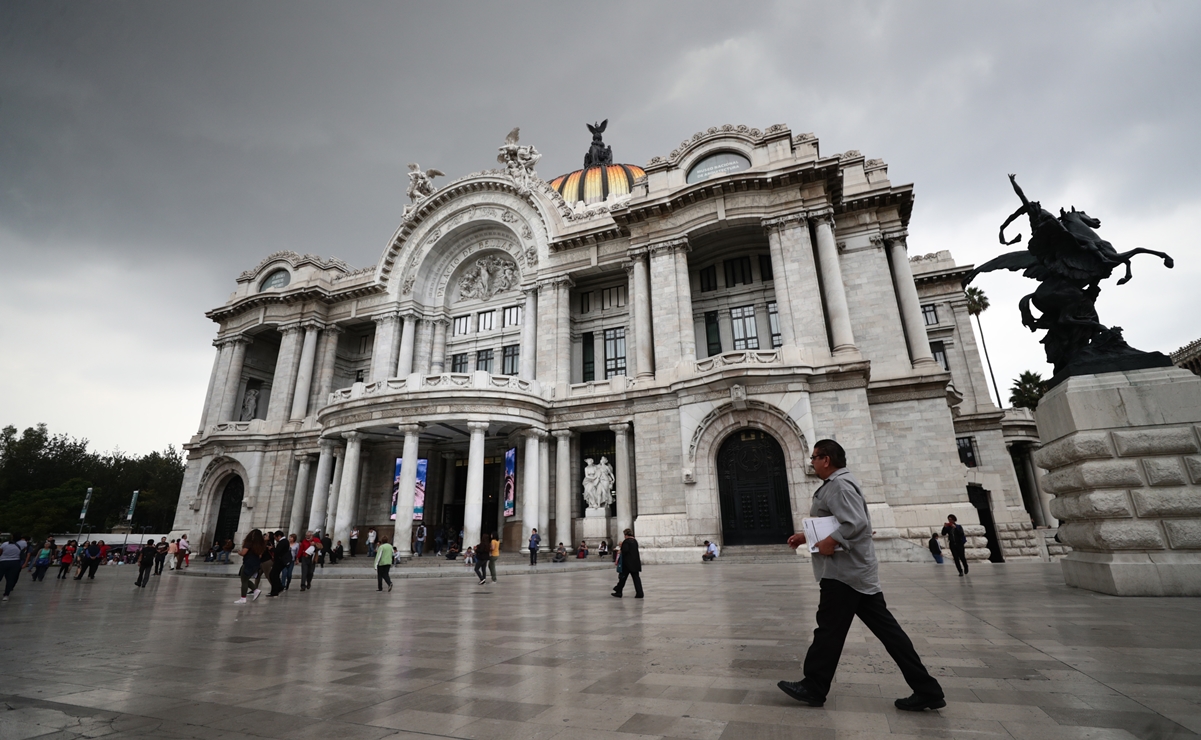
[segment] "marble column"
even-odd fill
[[[357,498],[361,452],[362,434],[358,432],[347,432],[342,435],[347,441],[345,456],[338,494],[336,515],[334,520],[332,537],[335,543],[342,541],[344,548],[349,546],[349,535],[353,525],[354,510]]]
[[[381,315],[374,316],[375,330],[372,352],[372,359],[370,369],[369,382],[377,382],[392,377],[391,371],[395,366],[392,362],[392,348],[395,342],[395,334],[398,328],[399,319],[393,312]]]
[[[323,332],[323,343],[317,380],[316,396],[313,411],[315,412],[327,405],[329,396],[332,390],[335,369],[337,348],[339,341],[339,336],[344,332],[341,328],[332,325],[326,327]]]
[[[681,364],[690,375],[694,371],[696,358],[696,346],[691,294],[691,287],[687,256],[691,249],[689,242],[685,239],[677,243],[672,250],[676,272],[676,298],[678,302],[681,356]]]
[[[368,489],[370,481],[370,450],[365,448],[360,452],[359,475],[359,485],[351,508],[349,530],[353,531],[359,524],[360,513],[363,509],[369,493]],[[348,557],[350,550],[350,540],[344,540],[343,544]],[[360,536],[365,536],[361,531]]]
[[[445,363],[447,333],[450,322],[442,317],[433,321],[434,327],[433,345],[431,351],[430,374],[438,375],[446,372]]]
[[[523,485],[521,514],[522,518],[522,551],[528,553],[528,542],[533,529],[538,529],[538,520],[540,508],[539,497],[541,486],[539,478],[540,466],[539,462],[540,434],[546,434],[535,429],[530,429],[525,432],[526,435],[522,475]],[[548,541],[544,533],[539,530],[544,542]]]
[[[566,396],[566,385],[570,384],[571,358],[571,335],[570,289],[575,285],[568,276],[563,276],[555,280],[556,306],[556,313],[557,319],[555,332],[556,348],[555,356],[556,368],[556,384],[564,386],[563,395]]]
[[[305,333],[301,352],[299,368],[297,372],[295,391],[292,404],[290,419],[294,421],[304,419],[308,413],[309,403],[319,326],[313,323],[304,324]]]
[[[615,456],[614,465],[616,496],[618,538],[626,528],[632,528],[633,524],[632,503],[629,465],[630,461],[628,435],[629,429],[629,423],[612,424],[610,428],[615,434]]]
[[[401,338],[396,377],[405,379],[413,370],[413,365],[418,316],[414,313],[405,313],[403,317],[403,331]]]
[[[646,250],[640,250],[632,253],[633,287],[631,305],[633,313],[633,320],[636,372],[636,378],[653,378],[655,373],[653,339],[653,325],[651,313],[650,297],[649,269],[647,264],[648,254]]]
[[[279,330],[282,337],[276,361],[266,418],[270,421],[286,421],[290,416],[298,366],[300,357],[301,329],[300,325],[281,326]]]
[[[1021,456],[1027,476],[1042,515],[1044,525],[1053,528],[1059,527],[1059,522],[1051,512],[1050,506],[1052,498],[1050,494],[1044,491],[1040,484],[1038,475],[1031,457],[1031,451],[1027,448]]]
[[[453,452],[442,452],[443,472],[441,493],[437,515],[438,524],[445,524],[443,517],[443,512],[447,503],[454,502],[457,453]]]
[[[654,335],[659,339],[653,342],[653,363],[656,375],[673,373],[682,363],[682,340],[685,333],[692,335],[693,331],[691,321],[684,327],[680,323],[683,312],[677,297],[679,290],[677,283],[679,276],[676,261],[676,247],[687,248],[687,238],[678,238],[649,244],[649,289],[656,297],[650,302]],[[598,378],[603,377],[603,373],[598,373]]]
[[[395,524],[395,546],[399,557],[409,557],[413,556],[412,545],[413,513],[419,451],[419,437],[422,424],[415,423],[399,425],[399,429],[404,435],[404,439]]]
[[[549,435],[544,431],[540,431],[539,438],[539,491],[538,528],[544,539],[548,544],[550,542],[549,527],[551,502],[550,497],[550,470],[549,447]]]
[[[342,480],[344,472],[345,448],[337,445],[334,450],[334,472],[328,500],[327,500],[324,532],[332,534],[337,525],[336,514],[340,497]]]
[[[214,390],[217,384],[217,378],[220,372],[223,356],[225,352],[224,347],[224,343],[214,340],[213,344],[216,349],[213,366],[211,371],[201,418],[198,430],[198,433],[203,433],[211,412]]]
[[[571,508],[571,497],[572,485],[570,467],[570,450],[571,430],[559,430],[552,433],[556,441],[556,469],[555,542],[564,542],[566,546],[573,542]]]
[[[797,343],[794,327],[794,318],[791,305],[793,295],[789,279],[788,264],[785,257],[781,231],[789,226],[805,228],[806,224],[805,217],[799,214],[789,218],[764,219],[763,224],[768,236],[770,260],[772,265],[774,296],[777,304],[777,317],[781,338],[781,345],[794,347]]]
[[[325,528],[327,505],[334,464],[334,454],[335,446],[333,441],[322,439],[319,443],[319,457],[308,520],[305,530],[310,531]],[[301,533],[298,528],[297,533]]]
[[[225,379],[219,415],[209,423],[220,423],[234,420],[234,415],[241,378],[245,356],[246,348],[252,341],[249,337],[239,335],[230,339],[229,360],[226,366]]]
[[[532,287],[523,289],[524,299],[524,304],[520,337],[520,378],[526,380],[533,380],[536,376],[536,349],[538,304],[537,299],[537,288]]]
[[[482,520],[484,473],[485,436],[489,426],[488,422],[470,421],[467,426],[470,432],[470,439],[463,529],[464,533],[463,547],[472,546],[479,543]]]
[[[851,325],[849,309],[842,277],[839,257],[833,229],[833,214],[827,211],[823,214],[814,214],[819,264],[826,309],[830,324],[833,341],[833,350],[834,354],[856,351]]]
[[[942,368],[932,356],[919,297],[908,257],[906,240],[907,232],[900,231],[883,234],[883,239],[885,243],[895,282],[895,288],[912,364],[915,369],[922,369],[929,372],[942,372]]]
[[[294,490],[290,519],[288,525],[288,533],[295,533],[303,536],[304,521],[308,506],[309,480],[312,460],[312,456],[308,454],[298,454],[299,467]]]

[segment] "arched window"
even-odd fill
[[[290,282],[290,273],[285,269],[278,269],[270,274],[263,282],[260,288],[260,292],[271,289],[286,287]]]

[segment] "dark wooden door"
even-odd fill
[[[227,483],[222,493],[220,502],[215,530],[214,539],[223,543],[228,539],[232,539],[236,533],[240,517],[241,508],[244,495],[244,484],[240,476],[234,475]]]
[[[732,435],[719,447],[717,465],[722,523],[723,541],[726,546],[783,543],[794,532],[783,451],[775,439],[762,430],[745,430]]]

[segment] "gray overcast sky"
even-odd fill
[[[825,155],[855,148],[889,163],[892,182],[916,184],[909,244],[912,255],[950,248],[962,265],[999,254],[996,227],[1017,204],[1005,175],[1015,171],[1028,194],[1050,208],[1075,205],[1104,220],[1100,233],[1122,250],[1142,245],[1173,253],[1176,270],[1140,257],[1131,284],[1102,291],[1101,321],[1123,326],[1133,346],[1168,352],[1200,336],[1201,253],[1194,230],[1201,221],[1201,4],[1195,2],[1101,3],[800,3],[792,2],[584,3],[24,2],[0,3],[0,425],[45,423],[106,449],[145,452],[186,441],[196,429],[212,359],[216,327],[202,315],[225,300],[238,273],[279,248],[339,257],[359,267],[375,263],[400,221],[408,161],[444,170],[452,178],[495,165],[496,148],[514,125],[545,154],[538,171],[547,179],[579,167],[589,139],[584,122],[609,118],[607,137],[618,161],[641,164],[712,124],[782,124],[818,134]],[[1035,284],[1009,272],[979,280],[993,302],[983,324],[1001,392],[1022,369],[1048,372],[1036,337],[1020,326],[1015,301]]]

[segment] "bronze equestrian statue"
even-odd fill
[[[1003,230],[1023,214],[1029,217],[1032,232],[1025,251],[1007,253],[991,260],[972,271],[962,283],[966,286],[980,273],[1001,269],[1017,271],[1040,282],[1035,292],[1022,298],[1019,304],[1023,324],[1033,331],[1045,329],[1044,345],[1048,362],[1054,366],[1054,374],[1047,386],[1052,387],[1072,375],[1076,375],[1172,366],[1171,359],[1159,352],[1146,353],[1130,347],[1123,340],[1120,327],[1107,327],[1100,323],[1095,307],[1100,281],[1110,277],[1117,265],[1125,265],[1125,275],[1118,282],[1119,286],[1132,278],[1130,259],[1141,252],[1161,257],[1169,269],[1175,264],[1168,254],[1139,247],[1120,254],[1094,231],[1101,222],[1082,211],[1061,209],[1058,218],[1042,208],[1039,202],[1028,200],[1016,182],[1016,175],[1010,175],[1011,184],[1023,204],[1000,226],[999,239],[1006,246],[1020,242],[1021,234],[1006,242]],[[1030,310],[1031,304],[1042,313],[1036,318]]]

